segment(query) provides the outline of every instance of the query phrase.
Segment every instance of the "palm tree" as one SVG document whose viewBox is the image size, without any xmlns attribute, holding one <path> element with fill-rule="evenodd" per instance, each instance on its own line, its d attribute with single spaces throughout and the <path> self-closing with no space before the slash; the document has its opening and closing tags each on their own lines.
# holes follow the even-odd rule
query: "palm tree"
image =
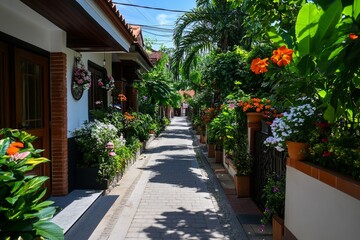
<svg viewBox="0 0 360 240">
<path fill-rule="evenodd" d="M 235 6 L 233 3 L 226 0 L 198 0 L 196 8 L 189 12 L 185 13 L 177 20 L 173 38 L 174 38 L 175 50 L 172 60 L 172 66 L 175 76 L 179 76 L 179 68 L 182 66 L 185 77 L 189 78 L 190 68 L 195 61 L 197 55 L 204 52 L 215 49 L 221 52 L 226 52 L 235 45 L 240 43 L 241 40 L 244 35 L 244 31 L 242 25 L 243 14 L 241 14 L 240 8 Z"/>
</svg>

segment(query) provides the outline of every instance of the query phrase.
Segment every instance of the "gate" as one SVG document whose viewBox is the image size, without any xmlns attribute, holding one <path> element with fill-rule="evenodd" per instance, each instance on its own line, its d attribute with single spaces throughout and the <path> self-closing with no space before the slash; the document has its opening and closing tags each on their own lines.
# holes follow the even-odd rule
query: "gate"
<svg viewBox="0 0 360 240">
<path fill-rule="evenodd" d="M 265 204 L 262 198 L 262 190 L 266 182 L 267 177 L 272 173 L 275 172 L 278 174 L 285 174 L 286 168 L 286 158 L 287 154 L 278 151 L 271 147 L 267 147 L 264 143 L 264 140 L 270 135 L 260 132 L 255 132 L 254 147 L 254 162 L 252 176 L 252 197 L 255 202 L 259 207 L 263 209 Z"/>
</svg>

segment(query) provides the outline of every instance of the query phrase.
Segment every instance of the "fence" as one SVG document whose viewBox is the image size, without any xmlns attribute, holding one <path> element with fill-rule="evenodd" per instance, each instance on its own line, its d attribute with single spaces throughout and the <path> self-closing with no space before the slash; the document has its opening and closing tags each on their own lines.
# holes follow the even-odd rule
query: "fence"
<svg viewBox="0 0 360 240">
<path fill-rule="evenodd" d="M 286 166 L 286 154 L 277 151 L 273 148 L 270 148 L 264 145 L 264 141 L 269 135 L 262 132 L 255 132 L 254 143 L 254 163 L 252 175 L 252 197 L 253 199 L 259 207 L 263 208 L 265 203 L 262 198 L 262 190 L 266 182 L 267 177 L 272 173 L 275 172 L 278 174 L 285 174 Z"/>
</svg>

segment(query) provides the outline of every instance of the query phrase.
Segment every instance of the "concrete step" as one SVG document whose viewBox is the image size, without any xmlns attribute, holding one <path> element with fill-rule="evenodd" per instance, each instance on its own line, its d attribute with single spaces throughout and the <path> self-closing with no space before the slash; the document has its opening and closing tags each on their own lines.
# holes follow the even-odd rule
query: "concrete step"
<svg viewBox="0 0 360 240">
<path fill-rule="evenodd" d="M 64 229 L 64 234 L 75 224 L 94 203 L 102 194 L 104 192 L 101 190 L 75 190 L 65 196 L 55 197 L 48 198 L 49 200 L 54 201 L 54 206 L 60 207 L 61 211 L 55 215 L 51 221 L 59 226 Z"/>
</svg>

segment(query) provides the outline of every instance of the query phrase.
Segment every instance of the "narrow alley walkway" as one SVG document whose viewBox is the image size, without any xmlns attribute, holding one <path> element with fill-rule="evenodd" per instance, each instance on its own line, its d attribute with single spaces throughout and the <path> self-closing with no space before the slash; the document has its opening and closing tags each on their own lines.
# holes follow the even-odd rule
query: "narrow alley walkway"
<svg viewBox="0 0 360 240">
<path fill-rule="evenodd" d="M 224 193 L 216 180 L 208 178 L 205 170 L 199 166 L 193 144 L 193 139 L 189 129 L 189 124 L 185 117 L 176 117 L 164 133 L 150 143 L 144 156 L 130 167 L 117 186 L 107 195 L 102 197 L 103 199 L 93 211 L 93 213 L 89 213 L 67 233 L 66 239 L 132 239 L 136 240 L 147 239 L 247 239 L 246 234 L 226 200 Z M 96 217 L 96 208 L 101 208 L 109 204 L 108 211 L 101 216 L 101 221 L 97 225 L 91 236 L 80 236 Z"/>
</svg>

